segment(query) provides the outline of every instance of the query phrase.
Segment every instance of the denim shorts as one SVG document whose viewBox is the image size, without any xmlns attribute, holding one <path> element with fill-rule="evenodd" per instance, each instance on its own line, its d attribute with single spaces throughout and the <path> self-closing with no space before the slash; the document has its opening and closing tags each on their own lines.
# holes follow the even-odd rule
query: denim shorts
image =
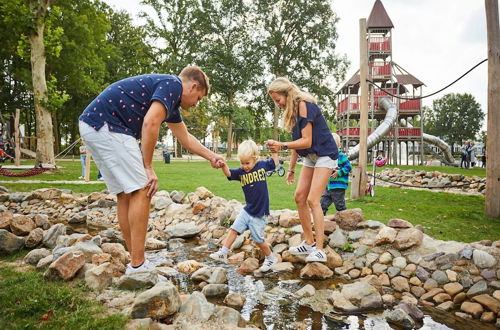
<svg viewBox="0 0 500 330">
<path fill-rule="evenodd" d="M 231 228 L 240 234 L 249 229 L 251 234 L 250 236 L 252 240 L 256 243 L 264 243 L 264 230 L 266 223 L 266 216 L 258 217 L 251 216 L 250 214 L 243 209 L 237 217 L 233 224 Z"/>
<path fill-rule="evenodd" d="M 100 171 L 108 189 L 111 194 L 128 193 L 144 188 L 147 182 L 147 177 L 143 162 L 142 154 L 136 139 L 128 135 L 114 132 L 110 132 L 106 124 L 98 132 L 93 128 L 84 122 L 80 120 L 79 125 L 80 134 L 97 166 Z"/>
<path fill-rule="evenodd" d="M 326 168 L 335 169 L 337 166 L 337 160 L 334 160 L 328 156 L 323 156 L 319 157 L 315 154 L 311 153 L 304 157 L 303 166 L 315 168 Z"/>
</svg>

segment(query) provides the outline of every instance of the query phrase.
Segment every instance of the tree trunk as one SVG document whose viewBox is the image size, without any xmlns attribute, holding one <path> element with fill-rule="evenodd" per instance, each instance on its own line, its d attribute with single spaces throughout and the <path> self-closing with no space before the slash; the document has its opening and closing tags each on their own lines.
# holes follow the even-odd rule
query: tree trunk
<svg viewBox="0 0 500 330">
<path fill-rule="evenodd" d="M 54 146 L 54 153 L 57 154 L 60 152 L 61 146 L 60 126 L 58 123 L 57 113 L 53 112 L 55 113 L 52 113 L 53 128 L 54 140 L 55 141 Z"/>
<path fill-rule="evenodd" d="M 182 148 L 183 148 L 181 143 L 180 143 L 178 139 L 175 139 L 175 142 L 177 146 L 175 149 L 176 153 L 175 157 L 178 158 L 182 158 Z"/>
<path fill-rule="evenodd" d="M 46 16 L 50 1 L 44 0 L 39 0 L 36 15 L 36 27 L 28 36 L 30 44 L 31 54 L 31 64 L 33 91 L 36 119 L 37 145 L 37 153 L 40 157 L 39 161 L 42 163 L 55 164 L 53 144 L 54 144 L 52 119 L 49 111 L 45 106 L 48 100 L 46 79 L 45 74 L 46 59 L 44 41 L 45 16 Z"/>
<path fill-rule="evenodd" d="M 228 123 L 227 140 L 227 144 L 226 159 L 231 159 L 232 149 L 232 140 L 233 132 L 232 127 L 233 125 L 232 118 L 228 118 Z"/>
</svg>

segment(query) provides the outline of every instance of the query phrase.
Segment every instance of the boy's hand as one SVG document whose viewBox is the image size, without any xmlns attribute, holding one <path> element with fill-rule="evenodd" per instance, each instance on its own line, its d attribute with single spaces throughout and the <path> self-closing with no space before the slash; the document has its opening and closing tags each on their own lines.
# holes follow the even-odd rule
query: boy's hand
<svg viewBox="0 0 500 330">
<path fill-rule="evenodd" d="M 331 175 L 331 178 L 336 179 L 338 178 L 338 173 L 335 169 Z"/>
</svg>

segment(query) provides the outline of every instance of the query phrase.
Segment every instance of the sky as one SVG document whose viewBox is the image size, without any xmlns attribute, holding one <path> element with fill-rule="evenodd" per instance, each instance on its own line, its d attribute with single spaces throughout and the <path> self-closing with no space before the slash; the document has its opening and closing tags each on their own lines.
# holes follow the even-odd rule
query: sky
<svg viewBox="0 0 500 330">
<path fill-rule="evenodd" d="M 428 95 L 449 84 L 479 62 L 487 57 L 486 23 L 484 1 L 480 0 L 421 0 L 417 1 L 399 0 L 381 0 L 393 24 L 393 60 L 425 84 L 423 94 Z M 368 18 L 375 0 L 331 0 L 333 9 L 337 14 L 340 20 L 337 25 L 338 38 L 337 51 L 341 56 L 345 54 L 351 63 L 346 79 L 353 75 L 359 67 L 359 18 Z M 448 93 L 471 93 L 481 105 L 483 112 L 487 113 L 487 61 L 446 90 L 423 100 L 423 105 L 432 106 L 432 99 L 439 98 Z M 103 0 L 116 9 L 123 9 L 129 12 L 137 24 L 143 23 L 136 16 L 142 9 L 138 1 L 128 0 Z M 486 117 L 482 127 L 485 129 Z"/>
</svg>

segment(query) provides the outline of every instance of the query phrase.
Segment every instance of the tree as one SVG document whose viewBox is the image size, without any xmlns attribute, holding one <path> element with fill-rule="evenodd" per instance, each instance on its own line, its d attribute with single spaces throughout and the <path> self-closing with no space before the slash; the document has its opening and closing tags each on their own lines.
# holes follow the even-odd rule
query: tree
<svg viewBox="0 0 500 330">
<path fill-rule="evenodd" d="M 201 54 L 201 62 L 210 77 L 215 78 L 211 80 L 213 92 L 219 95 L 228 104 L 218 113 L 227 119 L 227 159 L 231 158 L 233 130 L 233 120 L 239 106 L 237 100 L 241 98 L 251 85 L 262 72 L 261 57 L 259 53 L 259 48 L 251 34 L 255 25 L 249 12 L 250 8 L 244 0 L 202 0 L 202 5 L 198 13 L 198 19 L 199 25 L 204 27 L 205 35 L 202 41 L 202 47 L 205 51 Z"/>
<path fill-rule="evenodd" d="M 333 84 L 344 79 L 348 62 L 345 56 L 341 57 L 335 53 L 335 43 L 338 36 L 335 26 L 339 18 L 333 11 L 329 1 L 317 0 L 279 0 L 275 1 L 257 0 L 253 3 L 256 7 L 259 21 L 258 25 L 261 29 L 260 35 L 262 46 L 262 53 L 264 57 L 270 74 L 275 77 L 285 76 L 302 88 L 308 90 L 316 96 L 324 111 L 329 111 L 333 112 L 335 100 L 333 89 Z M 278 127 L 279 109 L 275 107 L 273 116 L 274 138 L 278 138 Z"/>
<path fill-rule="evenodd" d="M 484 118 L 484 114 L 481 110 L 480 105 L 470 93 L 459 94 L 451 93 L 433 101 L 432 112 L 428 113 L 424 120 L 428 123 L 424 126 L 430 128 L 429 133 L 444 138 L 452 147 L 456 143 L 461 144 L 463 140 L 471 140 L 475 139 L 480 129 Z"/>
</svg>

